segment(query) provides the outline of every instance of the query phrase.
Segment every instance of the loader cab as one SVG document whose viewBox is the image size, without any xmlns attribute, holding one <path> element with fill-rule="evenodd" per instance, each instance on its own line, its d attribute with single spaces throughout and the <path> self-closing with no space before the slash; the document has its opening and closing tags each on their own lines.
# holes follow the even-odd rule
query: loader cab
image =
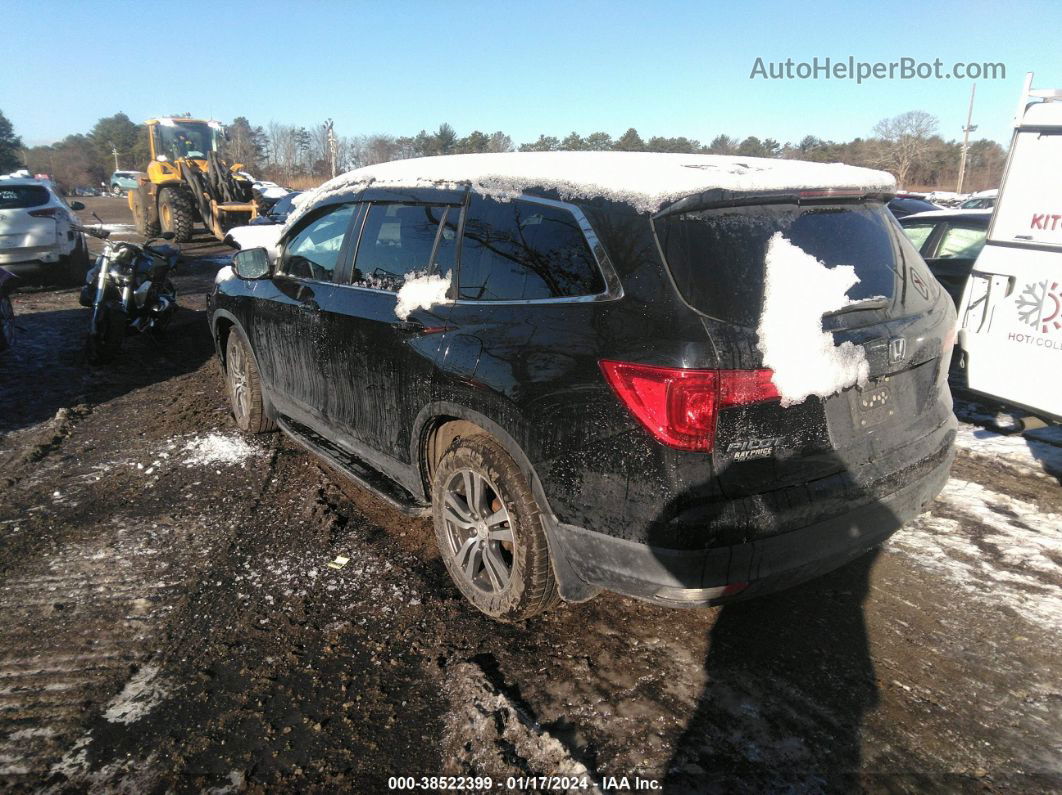
<svg viewBox="0 0 1062 795">
<path fill-rule="evenodd" d="M 206 159 L 209 153 L 217 151 L 222 133 L 221 126 L 217 121 L 206 121 L 162 118 L 148 123 L 150 131 L 152 158 L 158 160 L 160 155 L 172 162 L 185 158 L 194 159 Z"/>
<path fill-rule="evenodd" d="M 174 164 L 183 159 L 196 160 L 205 162 L 211 152 L 217 152 L 222 134 L 220 122 L 212 121 L 166 118 L 148 120 L 152 164 Z"/>
</svg>

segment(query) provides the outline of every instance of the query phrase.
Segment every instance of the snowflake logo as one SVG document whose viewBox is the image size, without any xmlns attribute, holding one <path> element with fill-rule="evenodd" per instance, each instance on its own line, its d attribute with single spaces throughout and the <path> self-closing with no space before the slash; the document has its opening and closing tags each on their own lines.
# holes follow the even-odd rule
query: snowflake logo
<svg viewBox="0 0 1062 795">
<path fill-rule="evenodd" d="M 1059 289 L 1059 283 L 1044 281 L 1028 284 L 1016 300 L 1019 316 L 1022 321 L 1035 328 L 1039 327 L 1041 333 L 1046 333 L 1053 328 L 1057 330 L 1062 328 L 1062 293 Z"/>
</svg>

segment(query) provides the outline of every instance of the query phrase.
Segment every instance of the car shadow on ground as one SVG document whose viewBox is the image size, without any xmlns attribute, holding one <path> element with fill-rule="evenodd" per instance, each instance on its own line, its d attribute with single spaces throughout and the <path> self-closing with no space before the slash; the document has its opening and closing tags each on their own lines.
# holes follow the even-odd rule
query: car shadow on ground
<svg viewBox="0 0 1062 795">
<path fill-rule="evenodd" d="M 706 683 L 695 712 L 673 750 L 664 789 L 670 793 L 730 791 L 786 791 L 859 790 L 861 760 L 860 730 L 865 712 L 878 703 L 878 693 L 862 607 L 869 588 L 869 574 L 878 553 L 873 551 L 831 574 L 787 591 L 723 606 L 709 634 L 709 649 L 704 663 Z"/>
<path fill-rule="evenodd" d="M 107 365 L 92 368 L 86 361 L 84 349 L 90 314 L 88 308 L 74 307 L 35 312 L 21 312 L 16 304 L 16 343 L 0 362 L 0 433 L 15 431 L 50 419 L 61 409 L 87 403 L 98 404 L 151 384 L 164 381 L 197 370 L 214 352 L 205 311 L 181 307 L 169 327 L 158 339 L 148 334 L 135 334 L 127 337 L 117 358 Z"/>
<path fill-rule="evenodd" d="M 872 568 L 888 531 L 902 524 L 897 512 L 917 511 L 919 495 L 900 496 L 904 484 L 891 477 L 869 484 L 854 473 L 864 470 L 834 453 L 819 455 L 817 477 L 809 482 L 805 459 L 798 457 L 755 466 L 772 466 L 778 491 L 748 498 L 736 511 L 748 523 L 743 531 L 727 526 L 715 532 L 729 543 L 752 541 L 753 557 L 741 557 L 748 547 L 735 547 L 728 565 L 742 567 L 728 579 L 755 578 L 747 594 L 758 590 L 755 580 L 779 568 L 778 591 L 724 604 L 710 630 L 704 668 L 704 687 L 693 714 L 674 745 L 663 788 L 670 793 L 768 791 L 849 791 L 861 789 L 861 728 L 865 714 L 879 702 L 864 612 Z M 824 522 L 823 529 L 778 535 L 772 527 L 803 515 L 808 523 Z M 918 472 L 919 478 L 940 478 L 936 463 L 928 459 Z M 669 509 L 654 526 L 665 529 L 679 515 Z M 656 549 L 669 530 L 660 528 L 649 541 Z M 917 481 L 913 470 L 909 475 L 911 488 Z M 672 505 L 689 505 L 689 497 Z M 844 520 L 827 521 L 843 513 Z"/>
</svg>

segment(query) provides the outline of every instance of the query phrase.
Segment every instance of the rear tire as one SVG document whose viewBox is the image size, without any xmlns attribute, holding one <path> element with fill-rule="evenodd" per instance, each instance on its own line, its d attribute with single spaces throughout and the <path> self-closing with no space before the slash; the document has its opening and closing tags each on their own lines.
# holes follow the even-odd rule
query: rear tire
<svg viewBox="0 0 1062 795">
<path fill-rule="evenodd" d="M 15 317 L 12 303 L 9 296 L 3 294 L 0 298 L 0 354 L 14 346 L 16 337 Z"/>
<path fill-rule="evenodd" d="M 241 332 L 234 328 L 230 330 L 226 346 L 225 367 L 225 384 L 233 415 L 239 428 L 246 433 L 259 434 L 275 430 L 277 426 L 274 421 L 267 416 L 261 389 L 261 377 L 250 349 Z"/>
<path fill-rule="evenodd" d="M 172 187 L 166 187 L 161 190 L 159 196 L 159 219 L 162 232 L 173 231 L 176 242 L 189 242 L 192 238 L 194 219 L 194 211 L 191 199 L 183 189 Z"/>
<path fill-rule="evenodd" d="M 460 591 L 478 610 L 495 619 L 510 622 L 524 620 L 551 608 L 560 601 L 546 538 L 540 519 L 540 512 L 525 478 L 515 462 L 495 440 L 486 435 L 455 439 L 440 461 L 432 482 L 432 510 L 437 540 L 447 570 Z"/>
</svg>

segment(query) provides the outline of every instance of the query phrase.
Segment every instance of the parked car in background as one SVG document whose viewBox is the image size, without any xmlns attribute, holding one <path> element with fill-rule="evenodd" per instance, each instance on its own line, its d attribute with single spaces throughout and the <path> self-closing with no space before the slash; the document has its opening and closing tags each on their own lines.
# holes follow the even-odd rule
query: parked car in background
<svg viewBox="0 0 1062 795">
<path fill-rule="evenodd" d="M 951 191 L 933 191 L 925 196 L 926 200 L 932 202 L 940 208 L 957 208 L 969 196 Z"/>
<path fill-rule="evenodd" d="M 889 201 L 887 206 L 891 213 L 898 219 L 902 218 L 911 214 L 939 210 L 941 208 L 923 199 L 911 197 L 897 196 Z"/>
<path fill-rule="evenodd" d="M 84 209 L 84 205 L 76 200 L 69 205 L 48 183 L 33 179 L 0 179 L 0 265 L 25 280 L 56 282 L 72 280 L 82 281 L 88 268 L 88 251 L 84 237 L 77 229 L 78 221 L 73 211 Z"/>
<path fill-rule="evenodd" d="M 998 190 L 993 189 L 980 192 L 975 194 L 960 204 L 960 209 L 991 209 L 995 206 L 998 195 Z"/>
<path fill-rule="evenodd" d="M 946 379 L 955 325 L 955 310 L 884 207 L 894 180 L 880 171 L 794 161 L 619 152 L 554 152 L 446 156 L 381 164 L 352 172 L 309 194 L 281 230 L 275 263 L 260 249 L 241 250 L 208 299 L 208 314 L 236 424 L 249 433 L 279 428 L 348 477 L 410 514 L 431 512 L 442 559 L 459 591 L 482 612 L 505 621 L 527 618 L 562 600 L 585 601 L 605 588 L 670 606 L 705 605 L 768 592 L 826 573 L 879 544 L 937 495 L 947 478 L 956 428 Z"/>
<path fill-rule="evenodd" d="M 271 201 L 265 210 L 249 223 L 252 225 L 283 224 L 294 209 L 296 198 L 304 193 L 300 191 L 293 191 Z"/>
<path fill-rule="evenodd" d="M 113 195 L 120 196 L 137 188 L 137 178 L 143 172 L 135 171 L 116 171 L 112 173 L 110 180 L 110 189 Z"/>
<path fill-rule="evenodd" d="M 968 278 L 978 255 L 984 246 L 988 227 L 992 212 L 983 210 L 941 210 L 908 215 L 899 221 L 911 243 L 917 248 L 933 274 L 943 286 L 958 307 Z"/>
</svg>

